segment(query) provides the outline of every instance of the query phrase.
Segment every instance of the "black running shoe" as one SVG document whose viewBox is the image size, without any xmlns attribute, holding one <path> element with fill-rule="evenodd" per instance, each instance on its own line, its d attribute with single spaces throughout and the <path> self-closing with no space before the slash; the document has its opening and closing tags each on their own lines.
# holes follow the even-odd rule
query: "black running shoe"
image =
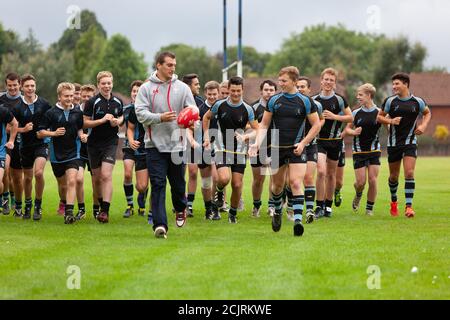
<svg viewBox="0 0 450 320">
<path fill-rule="evenodd" d="M 128 206 L 123 215 L 124 218 L 128 218 L 132 216 L 133 214 L 134 216 L 134 210 L 132 206 Z"/>
<path fill-rule="evenodd" d="M 205 213 L 205 220 L 211 220 L 213 219 L 213 215 L 212 210 L 208 209 L 210 210 L 206 210 Z"/>
<path fill-rule="evenodd" d="M 77 219 L 76 220 L 76 216 L 75 218 L 72 213 L 68 213 L 70 214 L 65 214 L 64 217 L 64 223 L 67 224 L 71 224 L 75 223 Z"/>
<path fill-rule="evenodd" d="M 229 214 L 228 216 L 228 220 L 230 224 L 235 224 L 237 223 L 237 219 L 236 215 Z"/>
<path fill-rule="evenodd" d="M 26 220 L 31 219 L 31 208 L 25 208 L 25 212 L 22 216 L 22 218 Z"/>
<path fill-rule="evenodd" d="M 33 219 L 34 221 L 38 221 L 41 220 L 42 216 L 42 208 L 40 207 L 36 207 L 34 208 Z"/>
<path fill-rule="evenodd" d="M 23 216 L 22 210 L 20 209 L 15 209 L 13 213 L 13 217 L 18 218 L 22 218 Z"/>
<path fill-rule="evenodd" d="M 315 219 L 317 220 L 321 218 L 322 216 L 323 218 L 323 210 L 322 208 L 318 206 L 317 208 L 316 206 L 315 213 Z"/>
<path fill-rule="evenodd" d="M 279 214 L 275 213 L 272 218 L 272 228 L 274 232 L 279 232 L 281 228 L 282 222 L 282 214 Z"/>
<path fill-rule="evenodd" d="M 224 204 L 224 194 L 225 193 L 221 192 L 216 191 L 214 201 L 215 199 L 215 204 L 216 204 L 218 208 L 222 208 Z"/>
<path fill-rule="evenodd" d="M 86 212 L 83 210 L 79 210 L 75 218 L 77 219 L 75 220 L 79 220 L 77 221 L 84 219 L 86 215 Z"/>
<path fill-rule="evenodd" d="M 190 218 L 194 217 L 193 210 L 192 206 L 188 206 L 187 209 L 187 217 Z"/>
<path fill-rule="evenodd" d="M 10 214 L 9 199 L 3 199 L 2 202 L 2 210 L 4 215 L 8 215 Z"/>
<path fill-rule="evenodd" d="M 295 220 L 294 226 L 293 231 L 294 229 L 294 236 L 298 237 L 302 236 L 304 232 L 304 228 L 302 224 L 301 220 Z"/>
<path fill-rule="evenodd" d="M 104 223 L 104 224 L 109 222 L 109 217 L 107 213 L 106 212 L 102 212 L 98 214 L 97 219 L 100 223 Z"/>
<path fill-rule="evenodd" d="M 306 212 L 306 223 L 309 224 L 314 222 L 315 216 L 314 212 L 310 209 L 309 208 Z"/>
</svg>

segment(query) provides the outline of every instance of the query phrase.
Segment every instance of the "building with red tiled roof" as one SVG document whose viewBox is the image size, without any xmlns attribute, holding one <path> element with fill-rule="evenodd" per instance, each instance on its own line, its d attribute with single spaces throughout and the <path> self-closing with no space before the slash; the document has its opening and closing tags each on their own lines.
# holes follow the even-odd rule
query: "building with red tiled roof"
<svg viewBox="0 0 450 320">
<path fill-rule="evenodd" d="M 437 125 L 444 125 L 450 128 L 450 73 L 413 73 L 409 76 L 411 81 L 410 88 L 412 94 L 423 98 L 429 106 L 432 113 L 432 118 L 426 132 L 427 135 L 433 135 L 434 132 Z"/>
</svg>

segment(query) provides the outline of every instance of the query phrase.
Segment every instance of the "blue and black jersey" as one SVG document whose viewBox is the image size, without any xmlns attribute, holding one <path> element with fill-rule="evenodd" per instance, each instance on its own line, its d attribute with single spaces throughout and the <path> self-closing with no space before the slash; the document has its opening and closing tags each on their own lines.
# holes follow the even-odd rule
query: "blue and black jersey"
<svg viewBox="0 0 450 320">
<path fill-rule="evenodd" d="M 391 125 L 389 130 L 388 147 L 402 146 L 407 145 L 417 145 L 417 139 L 415 133 L 418 118 L 423 113 L 427 106 L 425 101 L 421 98 L 413 96 L 403 99 L 396 95 L 388 98 L 383 102 L 382 109 L 392 119 L 398 117 L 402 117 L 401 121 L 399 125 Z"/>
<path fill-rule="evenodd" d="M 50 161 L 53 163 L 62 163 L 78 159 L 80 159 L 80 154 L 81 142 L 78 135 L 78 131 L 83 128 L 83 114 L 79 108 L 72 107 L 71 109 L 66 110 L 58 104 L 46 112 L 39 126 L 38 131 L 43 130 L 56 131 L 58 128 L 65 127 L 65 135 L 51 138 L 49 146 L 50 156 Z"/>
<path fill-rule="evenodd" d="M 352 146 L 353 154 L 364 153 L 380 152 L 379 131 L 381 127 L 381 124 L 377 122 L 377 117 L 380 110 L 378 107 L 375 106 L 371 108 L 361 107 L 357 109 L 352 112 L 354 120 L 353 121 L 353 126 L 356 128 L 361 127 L 362 131 L 360 135 L 353 137 L 353 142 Z"/>
<path fill-rule="evenodd" d="M 16 96 L 11 96 L 6 92 L 7 93 L 0 94 L 0 106 L 2 106 L 6 108 L 12 112 L 12 111 L 14 107 L 22 102 L 22 97 L 20 94 Z M 20 134 L 16 134 L 15 144 L 15 148 L 19 146 L 20 140 Z M 9 139 L 9 132 L 7 135 Z"/>
<path fill-rule="evenodd" d="M 108 100 L 99 93 L 86 102 L 84 108 L 84 115 L 91 118 L 93 120 L 98 120 L 103 118 L 107 114 L 111 114 L 116 118 L 122 116 L 123 112 L 123 103 L 118 97 L 113 96 Z M 110 123 L 108 122 L 93 128 L 88 139 L 88 147 L 101 147 L 118 144 L 118 127 L 111 127 Z"/>
<path fill-rule="evenodd" d="M 336 93 L 332 94 L 334 95 L 328 96 L 324 96 L 320 94 L 313 97 L 313 99 L 321 103 L 322 107 L 322 112 L 327 110 L 337 115 L 344 115 L 344 111 L 348 106 L 348 104 L 344 97 Z M 342 139 L 341 134 L 343 128 L 343 124 L 341 121 L 331 120 L 327 119 L 320 132 L 318 139 L 321 140 L 338 140 Z"/>
<path fill-rule="evenodd" d="M 26 148 L 40 146 L 48 143 L 49 139 L 38 139 L 36 133 L 41 122 L 46 112 L 51 109 L 50 104 L 43 98 L 36 96 L 36 99 L 30 104 L 26 102 L 24 98 L 22 99 L 21 103 L 16 105 L 13 109 L 13 114 L 19 124 L 19 128 L 25 127 L 28 123 L 33 122 L 33 129 L 30 131 L 25 133 L 21 133 L 20 144 L 20 148 Z"/>
<path fill-rule="evenodd" d="M 271 146 L 277 148 L 292 148 L 304 138 L 305 132 L 305 123 L 308 122 L 307 116 L 318 111 L 316 105 L 312 100 L 312 99 L 299 93 L 292 94 L 284 93 L 280 93 L 270 98 L 265 111 L 272 113 L 272 127 L 274 130 L 278 130 L 278 135 L 272 135 L 272 141 Z"/>
<path fill-rule="evenodd" d="M 125 125 L 125 137 L 123 145 L 123 149 L 130 149 L 130 147 L 127 135 L 128 123 L 129 116 L 132 109 L 134 110 L 134 104 L 130 104 L 123 107 L 123 122 Z"/>
<path fill-rule="evenodd" d="M 267 103 L 264 99 L 260 99 L 260 100 L 252 104 L 252 107 L 255 115 L 255 119 L 259 122 L 257 123 L 261 123 L 264 113 L 266 109 Z"/>
<path fill-rule="evenodd" d="M 322 110 L 323 108 L 320 102 L 315 100 L 312 101 L 315 103 L 317 111 L 319 118 L 323 117 L 322 116 Z M 308 134 L 312 126 L 311 125 L 309 122 L 310 121 L 306 121 L 305 132 L 305 136 Z M 314 138 L 310 144 L 308 145 L 313 145 L 317 144 L 317 139 L 315 136 Z"/>
<path fill-rule="evenodd" d="M 200 108 L 200 106 L 202 106 L 205 102 L 205 101 L 201 96 L 195 95 L 194 94 L 194 99 L 197 107 Z"/>
<path fill-rule="evenodd" d="M 135 125 L 134 132 L 134 140 L 139 141 L 140 143 L 140 147 L 136 150 L 134 152 L 136 156 L 146 155 L 144 137 L 145 139 L 145 130 L 143 126 L 137 119 L 135 111 L 134 104 L 133 107 L 129 109 L 127 122 L 126 123 L 128 128 L 128 122 L 129 122 Z M 127 141 L 128 143 L 128 138 Z"/>
<path fill-rule="evenodd" d="M 212 114 L 212 116 L 210 120 L 209 130 L 209 134 L 210 142 L 214 143 L 217 137 L 218 130 L 217 115 Z M 212 106 L 209 105 L 208 101 L 205 101 L 199 108 L 200 121 L 202 122 L 205 114 L 210 110 Z M 203 144 L 203 135 L 202 126 L 199 127 L 201 128 L 195 128 L 194 133 L 194 137 L 196 142 L 200 144 Z"/>
<path fill-rule="evenodd" d="M 88 155 L 87 147 L 87 143 L 84 143 L 80 141 L 81 142 L 80 155 L 80 159 L 87 160 L 87 161 L 89 160 Z M 79 109 L 82 113 L 83 115 L 83 109 L 84 107 L 80 105 L 76 105 L 75 108 Z M 91 129 L 83 129 L 83 133 L 85 134 L 89 134 L 90 130 Z"/>
<path fill-rule="evenodd" d="M 0 106 L 0 160 L 4 160 L 6 157 L 6 150 L 5 145 L 8 141 L 9 138 L 7 134 L 6 129 L 7 126 L 14 118 L 13 114 L 11 113 L 9 109 L 1 105 Z"/>
<path fill-rule="evenodd" d="M 211 109 L 212 114 L 217 117 L 218 131 L 219 136 L 216 140 L 217 150 L 232 153 L 246 153 L 246 144 L 237 141 L 235 134 L 237 132 L 244 134 L 247 124 L 255 120 L 252 107 L 242 101 L 234 106 L 229 98 L 217 101 Z"/>
</svg>

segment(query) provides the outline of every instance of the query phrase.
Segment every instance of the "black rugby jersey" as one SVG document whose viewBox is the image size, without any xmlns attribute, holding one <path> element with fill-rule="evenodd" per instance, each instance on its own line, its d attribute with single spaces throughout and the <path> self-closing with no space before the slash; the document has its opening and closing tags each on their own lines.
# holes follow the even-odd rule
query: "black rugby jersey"
<svg viewBox="0 0 450 320">
<path fill-rule="evenodd" d="M 41 122 L 46 112 L 51 109 L 50 104 L 43 98 L 36 96 L 36 99 L 30 104 L 28 104 L 23 97 L 21 103 L 16 105 L 13 109 L 13 114 L 19 124 L 19 128 L 25 127 L 27 123 L 33 122 L 33 129 L 28 132 L 20 134 L 20 148 L 25 148 L 39 146 L 49 142 L 49 139 L 38 139 L 36 133 Z"/>
<path fill-rule="evenodd" d="M 134 140 L 139 141 L 140 145 L 138 149 L 134 151 L 134 154 L 139 156 L 142 155 L 146 155 L 144 137 L 145 139 L 145 130 L 143 126 L 137 119 L 135 111 L 134 104 L 133 107 L 129 108 L 127 123 L 128 122 L 132 123 L 135 126 L 134 131 Z M 128 143 L 128 138 L 127 141 Z"/>
<path fill-rule="evenodd" d="M 352 112 L 354 118 L 353 123 L 354 128 L 362 127 L 362 133 L 358 136 L 354 136 L 353 139 L 352 149 L 354 154 L 361 153 L 380 152 L 379 131 L 381 127 L 381 124 L 377 122 L 377 117 L 380 110 L 378 107 L 375 106 L 371 108 L 361 107 L 357 109 Z"/>
<path fill-rule="evenodd" d="M 103 118 L 107 114 L 111 114 L 116 118 L 122 116 L 123 112 L 123 104 L 120 99 L 112 95 L 110 99 L 108 100 L 99 93 L 86 102 L 84 108 L 84 115 L 89 117 L 93 120 L 98 120 Z M 118 145 L 118 133 L 119 127 L 111 127 L 110 123 L 106 122 L 96 127 L 92 128 L 88 141 L 88 147 L 101 147 L 111 145 Z"/>
<path fill-rule="evenodd" d="M 281 147 L 279 148 L 293 147 L 303 139 L 305 134 L 305 123 L 308 122 L 307 116 L 318 111 L 316 105 L 312 100 L 312 99 L 299 93 L 291 94 L 285 93 L 281 93 L 271 97 L 265 110 L 272 113 L 272 126 L 273 130 L 277 130 L 278 134 L 272 134 L 272 140 L 271 147 Z"/>
<path fill-rule="evenodd" d="M 392 119 L 399 117 L 403 117 L 399 125 L 390 125 L 388 141 L 388 147 L 401 146 L 414 144 L 417 144 L 417 138 L 414 132 L 416 129 L 417 122 L 419 115 L 423 113 L 427 106 L 425 101 L 421 98 L 413 96 L 403 99 L 402 99 L 396 95 L 390 97 L 385 100 L 382 106 L 382 110 Z"/>
<path fill-rule="evenodd" d="M 336 93 L 331 96 L 327 97 L 319 94 L 313 97 L 313 99 L 321 103 L 322 107 L 322 112 L 327 110 L 337 115 L 344 115 L 344 111 L 348 106 L 348 104 L 344 97 Z M 341 134 L 343 127 L 343 123 L 340 121 L 326 119 L 325 123 L 321 129 L 318 139 L 321 140 L 337 140 L 341 139 Z"/>
<path fill-rule="evenodd" d="M 246 143 L 238 142 L 235 135 L 235 132 L 244 133 L 248 123 L 255 120 L 252 107 L 242 101 L 236 105 L 232 104 L 229 98 L 217 101 L 211 109 L 212 114 L 217 117 L 218 131 L 219 136 L 215 143 L 219 145 L 217 150 L 222 151 L 242 153 L 246 153 Z"/>
<path fill-rule="evenodd" d="M 80 158 L 80 154 L 81 142 L 78 136 L 78 131 L 83 128 L 83 114 L 79 108 L 72 107 L 71 109 L 66 110 L 58 104 L 56 106 L 47 111 L 40 124 L 38 130 L 44 130 L 55 131 L 59 128 L 64 127 L 66 131 L 63 136 L 51 137 L 49 145 L 50 159 L 51 163 L 62 163 L 74 160 Z"/>
<path fill-rule="evenodd" d="M 8 108 L 4 107 L 5 106 L 0 105 L 0 159 L 3 159 L 2 160 L 6 158 L 6 149 L 5 145 L 8 141 L 9 140 L 9 136 L 7 135 L 6 128 L 9 123 L 14 119 L 13 115 Z"/>
</svg>

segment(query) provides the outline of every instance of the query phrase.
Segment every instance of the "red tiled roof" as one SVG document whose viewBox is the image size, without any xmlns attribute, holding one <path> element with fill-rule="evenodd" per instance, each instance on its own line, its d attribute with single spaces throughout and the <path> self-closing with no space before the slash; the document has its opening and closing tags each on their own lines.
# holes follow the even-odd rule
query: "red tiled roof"
<svg viewBox="0 0 450 320">
<path fill-rule="evenodd" d="M 410 83 L 411 92 L 416 95 L 422 98 L 426 101 L 429 106 L 450 106 L 450 73 L 412 73 L 410 76 L 411 85 Z"/>
</svg>

